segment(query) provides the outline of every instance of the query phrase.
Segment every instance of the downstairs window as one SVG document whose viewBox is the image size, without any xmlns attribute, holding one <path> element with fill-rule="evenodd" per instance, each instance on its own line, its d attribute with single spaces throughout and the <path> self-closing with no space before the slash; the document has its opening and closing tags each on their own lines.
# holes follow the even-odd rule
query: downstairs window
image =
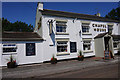
<svg viewBox="0 0 120 80">
<path fill-rule="evenodd" d="M 83 45 L 83 49 L 84 51 L 87 50 L 91 50 L 91 41 L 84 41 Z"/>
<path fill-rule="evenodd" d="M 3 44 L 3 53 L 8 53 L 11 52 L 9 53 L 15 52 L 13 53 L 17 52 L 17 49 L 16 44 Z"/>
<path fill-rule="evenodd" d="M 68 48 L 67 41 L 58 41 L 57 44 L 57 52 L 67 52 L 67 46 Z"/>
</svg>

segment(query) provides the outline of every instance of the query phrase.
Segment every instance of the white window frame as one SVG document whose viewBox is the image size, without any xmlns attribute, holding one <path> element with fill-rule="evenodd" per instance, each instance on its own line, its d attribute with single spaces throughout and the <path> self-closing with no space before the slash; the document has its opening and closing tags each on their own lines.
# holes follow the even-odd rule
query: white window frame
<svg viewBox="0 0 120 80">
<path fill-rule="evenodd" d="M 64 53 L 68 53 L 68 41 L 57 41 L 57 53 Z M 67 46 L 66 50 L 67 48 L 67 51 L 61 51 L 59 52 L 58 50 L 58 46 Z M 59 44 L 59 42 L 63 43 L 61 42 L 66 42 L 66 44 L 62 43 L 64 44 Z"/>
<path fill-rule="evenodd" d="M 83 51 L 91 51 L 91 41 L 89 40 L 85 40 L 87 41 L 83 41 Z M 86 45 L 90 46 L 90 49 L 84 50 L 84 45 Z M 85 43 L 86 42 L 88 43 Z"/>
<path fill-rule="evenodd" d="M 118 47 L 118 42 L 115 42 L 114 40 L 113 45 L 114 49 L 117 49 Z M 114 47 L 114 44 L 117 44 L 117 47 Z"/>
<path fill-rule="evenodd" d="M 56 21 L 56 33 L 66 33 L 67 31 L 66 30 L 67 26 L 67 22 L 61 21 Z M 62 32 L 61 29 L 60 28 L 62 28 Z"/>
<path fill-rule="evenodd" d="M 113 32 L 113 25 L 108 25 L 108 32 Z"/>
<path fill-rule="evenodd" d="M 89 27 L 90 23 L 82 23 L 82 33 L 88 33 L 90 32 L 90 25 Z M 83 32 L 83 28 L 86 28 L 86 31 L 84 32 Z M 87 30 L 87 29 L 88 29 L 89 30 Z"/>
<path fill-rule="evenodd" d="M 4 43 L 6 44 L 2 44 L 2 49 L 3 51 L 3 48 L 15 48 L 16 50 L 16 52 L 5 52 L 1 51 L 4 53 L 2 54 L 7 53 L 17 53 L 17 48 L 16 44 L 12 43 L 6 43 L 8 44 Z"/>
</svg>

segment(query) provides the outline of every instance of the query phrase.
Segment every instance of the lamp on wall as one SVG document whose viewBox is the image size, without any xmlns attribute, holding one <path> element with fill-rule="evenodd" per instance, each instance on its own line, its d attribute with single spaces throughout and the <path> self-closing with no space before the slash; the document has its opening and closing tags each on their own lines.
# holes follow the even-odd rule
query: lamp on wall
<svg viewBox="0 0 120 80">
<path fill-rule="evenodd" d="M 74 24 L 77 19 L 76 17 L 73 21 Z"/>
</svg>

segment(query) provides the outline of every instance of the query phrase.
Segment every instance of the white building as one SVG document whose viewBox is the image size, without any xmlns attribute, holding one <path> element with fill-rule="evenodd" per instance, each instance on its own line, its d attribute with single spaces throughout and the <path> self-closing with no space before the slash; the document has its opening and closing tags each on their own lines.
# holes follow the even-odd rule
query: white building
<svg viewBox="0 0 120 80">
<path fill-rule="evenodd" d="M 0 58 L 0 66 L 6 66 L 7 64 L 7 62 L 11 61 L 9 60 L 11 55 L 12 54 L 14 61 L 15 59 L 18 65 L 24 64 L 37 63 L 43 62 L 43 53 L 42 55 L 43 49 L 42 44 L 43 40 L 37 33 L 33 32 L 4 32 L 2 35 L 2 43 L 0 43 L 0 53 L 1 51 Z"/>
<path fill-rule="evenodd" d="M 90 15 L 75 13 L 60 11 L 51 10 L 43 9 L 43 4 L 41 3 L 39 3 L 37 9 L 36 18 L 36 22 L 34 32 L 30 34 L 28 33 L 28 34 L 33 36 L 26 37 L 29 35 L 25 35 L 26 33 L 21 37 L 19 37 L 21 35 L 23 35 L 23 33 L 20 33 L 16 40 L 15 36 L 17 36 L 11 33 L 7 33 L 9 34 L 5 36 L 3 36 L 3 41 L 0 46 L 1 46 L 0 51 L 1 51 L 1 55 L 0 56 L 2 60 L 0 65 L 5 66 L 7 62 L 6 59 L 8 59 L 10 55 L 15 53 L 16 60 L 18 64 L 18 65 L 25 64 L 34 63 L 38 63 L 46 61 L 50 61 L 50 60 L 53 55 L 59 60 L 64 59 L 77 58 L 78 54 L 79 51 L 81 50 L 84 57 L 94 56 L 96 55 L 95 48 L 95 42 L 94 38 L 99 35 L 105 33 L 107 34 L 107 32 L 112 33 L 112 35 L 120 35 L 120 22 L 115 20 L 108 19 L 106 18 L 100 17 L 100 15 Z M 10 44 L 14 44 L 11 46 L 16 47 L 16 51 L 15 52 L 11 52 L 3 53 L 7 50 L 3 49 L 10 46 L 7 45 L 12 45 Z M 35 52 L 34 56 L 33 54 L 32 56 L 30 51 L 30 55 L 26 55 L 29 53 L 27 49 L 30 45 L 31 45 L 34 47 L 32 52 Z M 116 52 L 117 54 L 118 48 L 117 44 L 115 44 L 115 50 L 113 50 L 114 55 Z M 111 48 L 113 48 L 113 43 L 111 40 Z M 10 34 L 14 36 L 14 37 L 8 36 Z M 103 46 L 103 47 L 105 51 L 105 46 Z M 99 49 L 99 45 L 97 46 Z M 100 44 L 99 42 L 97 43 Z M 32 43 L 34 44 L 30 44 L 31 43 Z M 7 40 L 6 39 L 7 36 Z"/>
<path fill-rule="evenodd" d="M 43 50 L 44 56 L 44 61 L 50 60 L 53 54 L 55 55 L 57 59 L 64 59 L 73 58 L 77 57 L 79 50 L 82 50 L 84 56 L 86 57 L 91 56 L 95 56 L 95 54 L 94 37 L 98 35 L 98 34 L 105 33 L 109 31 L 110 33 L 112 30 L 112 34 L 116 35 L 120 34 L 118 33 L 120 30 L 119 22 L 115 20 L 107 19 L 102 17 L 101 18 L 99 14 L 98 16 L 92 15 L 88 15 L 75 13 L 59 11 L 43 9 L 43 5 L 44 4 L 40 3 L 38 5 L 36 17 L 36 22 L 35 29 L 34 31 L 41 35 L 46 41 L 44 41 L 43 46 L 44 47 L 48 50 Z"/>
</svg>

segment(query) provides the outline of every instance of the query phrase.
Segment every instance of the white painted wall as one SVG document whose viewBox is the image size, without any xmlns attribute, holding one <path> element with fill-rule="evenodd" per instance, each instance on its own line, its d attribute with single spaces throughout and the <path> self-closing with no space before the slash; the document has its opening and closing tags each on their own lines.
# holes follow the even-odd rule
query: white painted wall
<svg viewBox="0 0 120 80">
<path fill-rule="evenodd" d="M 120 24 L 119 22 L 118 29 L 118 35 L 120 35 Z"/>
<path fill-rule="evenodd" d="M 113 31 L 112 34 L 115 35 L 120 35 L 119 32 L 120 34 L 120 27 L 118 23 L 114 23 L 113 27 Z"/>
<path fill-rule="evenodd" d="M 108 32 L 108 29 L 107 22 L 103 22 L 95 21 L 91 21 L 90 28 L 90 33 L 92 33 L 92 37 L 94 38 L 96 36 L 101 33 L 106 33 L 104 32 L 99 32 L 101 31 L 98 32 L 93 30 L 96 28 L 102 29 L 106 29 L 106 32 Z M 106 25 L 106 28 L 100 27 L 93 27 L 92 24 L 101 24 Z"/>
<path fill-rule="evenodd" d="M 42 49 L 43 51 L 42 47 L 42 43 L 35 43 L 36 48 L 35 46 L 36 53 L 35 51 L 36 55 L 30 56 L 26 56 L 26 44 L 24 43 L 19 43 L 18 46 L 18 55 L 17 56 L 19 65 L 20 64 L 25 64 L 34 63 L 38 63 L 42 62 L 43 58 L 42 59 L 43 54 L 42 51 L 43 53 Z M 32 43 L 34 43 L 33 41 Z"/>
<path fill-rule="evenodd" d="M 18 65 L 25 64 L 38 63 L 44 62 L 43 61 L 43 49 L 42 42 L 38 41 L 40 42 L 33 42 L 35 41 L 29 42 L 25 41 L 27 42 L 6 42 L 9 43 L 16 43 L 17 47 L 17 54 L 12 54 L 13 57 L 16 61 Z M 35 45 L 36 47 L 35 46 L 36 51 L 36 55 L 30 56 L 26 56 L 26 43 L 35 43 Z M 8 55 L 5 55 L 5 53 L 2 53 L 2 66 L 6 66 L 7 64 L 8 61 L 9 63 L 9 59 L 11 55 L 10 54 L 9 52 Z"/>
<path fill-rule="evenodd" d="M 2 43 L 0 43 L 0 66 L 2 66 Z"/>
<path fill-rule="evenodd" d="M 38 32 L 38 34 L 42 37 L 43 32 L 42 31 L 42 25 L 38 31 L 38 23 L 40 19 L 41 16 L 42 18 L 42 15 L 38 8 L 37 9 L 36 14 L 35 25 L 34 32 Z"/>
<path fill-rule="evenodd" d="M 43 15 L 42 18 L 42 25 L 43 39 L 47 40 L 45 42 L 44 40 L 43 46 L 45 50 L 43 50 L 44 55 L 42 56 L 44 57 L 43 61 L 47 61 L 50 60 L 53 54 L 59 59 L 57 60 L 61 59 L 65 59 L 78 57 L 77 56 L 77 55 L 79 51 L 79 50 L 83 50 L 83 45 L 82 38 L 92 38 L 91 45 L 91 51 L 86 53 L 83 53 L 85 57 L 92 56 L 96 55 L 95 54 L 95 52 L 94 48 L 95 50 L 94 41 L 94 37 L 101 33 L 105 33 L 104 32 L 100 32 L 94 31 L 95 30 L 93 29 L 98 27 L 93 27 L 92 24 L 102 24 L 106 25 L 106 28 L 103 28 L 107 30 L 105 31 L 108 32 L 108 29 L 107 22 L 95 21 L 91 21 L 90 26 L 90 33 L 93 35 L 81 35 L 80 37 L 79 33 L 80 29 L 82 33 L 81 21 L 84 21 L 79 19 L 76 20 L 72 18 L 58 17 L 53 16 L 49 16 Z M 67 25 L 67 27 L 66 32 L 70 34 L 68 35 L 56 35 L 56 21 L 54 21 L 53 26 L 53 33 L 50 37 L 49 32 L 49 27 L 47 22 L 49 22 L 47 21 L 53 19 L 51 20 L 59 19 L 63 19 L 68 20 Z M 68 52 L 71 55 L 66 55 L 56 56 L 57 52 L 57 48 L 56 48 L 57 46 L 56 45 L 55 38 L 69 38 L 68 47 Z M 77 42 L 77 51 L 76 53 L 70 53 L 70 47 L 70 41 L 75 42 Z M 118 27 L 115 23 L 114 27 L 115 25 L 114 29 L 115 28 L 114 30 L 116 30 L 116 27 Z M 52 46 L 48 46 L 52 44 L 53 44 L 55 45 Z M 73 21 L 73 20 L 75 20 L 74 24 Z M 88 21 L 87 19 L 86 21 Z M 99 28 L 101 28 L 100 26 Z"/>
</svg>

